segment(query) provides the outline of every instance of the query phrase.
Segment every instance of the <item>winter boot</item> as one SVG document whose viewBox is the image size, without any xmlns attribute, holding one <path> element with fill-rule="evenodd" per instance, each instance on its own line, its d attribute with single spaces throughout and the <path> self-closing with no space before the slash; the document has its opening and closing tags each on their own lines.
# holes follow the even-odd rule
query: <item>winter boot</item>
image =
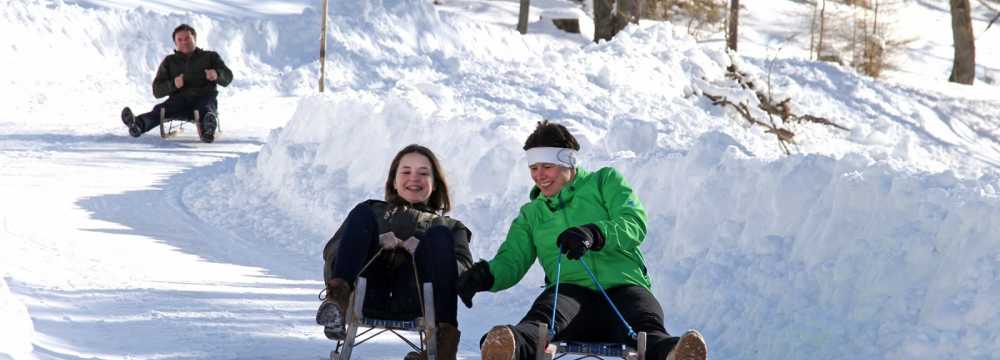
<svg viewBox="0 0 1000 360">
<path fill-rule="evenodd" d="M 508 326 L 496 326 L 488 332 L 481 346 L 481 356 L 483 360 L 513 360 L 515 356 L 515 338 L 512 329 Z"/>
<path fill-rule="evenodd" d="M 209 112 L 204 115 L 200 129 L 201 129 L 200 138 L 203 142 L 208 143 L 212 143 L 214 140 L 214 136 L 217 128 L 218 122 L 217 115 L 213 112 Z"/>
<path fill-rule="evenodd" d="M 324 332 L 327 337 L 332 340 L 343 340 L 346 335 L 345 323 L 346 321 L 346 314 L 349 304 L 349 299 L 351 292 L 350 286 L 343 279 L 335 278 L 329 281 L 326 291 L 326 296 L 319 308 L 316 317 L 317 324 L 324 326 Z"/>
<path fill-rule="evenodd" d="M 670 351 L 665 360 L 707 360 L 707 346 L 701 334 L 696 330 L 689 330 L 683 335 L 673 349 Z"/>
<path fill-rule="evenodd" d="M 456 360 L 459 341 L 461 333 L 455 326 L 447 323 L 438 323 L 436 339 L 437 343 L 437 360 Z M 419 352 L 411 351 L 404 358 L 404 360 L 427 360 L 426 351 Z"/>
<path fill-rule="evenodd" d="M 124 107 L 121 113 L 121 117 L 123 122 L 127 127 L 129 131 L 130 136 L 135 137 L 139 137 L 142 133 L 141 125 L 137 122 L 133 113 L 129 107 Z"/>
</svg>

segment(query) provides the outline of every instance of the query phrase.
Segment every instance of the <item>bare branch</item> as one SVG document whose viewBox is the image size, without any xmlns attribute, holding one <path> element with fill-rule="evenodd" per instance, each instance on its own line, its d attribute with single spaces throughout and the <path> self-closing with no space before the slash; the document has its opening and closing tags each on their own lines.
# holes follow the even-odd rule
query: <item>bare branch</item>
<svg viewBox="0 0 1000 360">
<path fill-rule="evenodd" d="M 988 24 L 986 28 L 985 30 L 984 28 L 984 32 L 990 28 L 993 24 L 995 22 L 999 19 L 1000 19 L 1000 12 L 997 12 L 999 13 L 995 16 L 993 18 Z"/>
<path fill-rule="evenodd" d="M 713 105 L 731 107 L 745 120 L 752 126 L 760 126 L 765 128 L 765 132 L 775 135 L 783 152 L 787 155 L 792 154 L 787 144 L 796 144 L 795 133 L 788 129 L 776 124 L 774 117 L 779 117 L 784 125 L 794 121 L 799 123 L 808 122 L 829 126 L 846 131 L 850 131 L 850 129 L 823 117 L 808 114 L 800 115 L 793 113 L 790 97 L 776 102 L 770 94 L 770 86 L 766 89 L 759 89 L 749 74 L 739 71 L 735 64 L 735 58 L 733 63 L 727 67 L 727 78 L 735 80 L 740 89 L 752 92 L 758 103 L 756 107 L 768 116 L 769 122 L 763 121 L 754 116 L 749 100 L 735 102 L 724 96 L 712 94 L 703 90 L 702 94 L 713 102 Z"/>
</svg>

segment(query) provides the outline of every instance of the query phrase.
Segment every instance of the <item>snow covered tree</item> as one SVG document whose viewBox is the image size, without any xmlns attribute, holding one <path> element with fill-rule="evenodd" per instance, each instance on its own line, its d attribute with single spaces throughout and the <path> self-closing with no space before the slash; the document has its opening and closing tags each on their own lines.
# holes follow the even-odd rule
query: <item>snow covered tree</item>
<svg viewBox="0 0 1000 360">
<path fill-rule="evenodd" d="M 972 30 L 971 15 L 971 9 L 969 0 L 950 0 L 952 27 L 954 46 L 954 55 L 952 72 L 949 81 L 969 85 L 973 84 L 975 77 L 975 38 Z"/>
</svg>

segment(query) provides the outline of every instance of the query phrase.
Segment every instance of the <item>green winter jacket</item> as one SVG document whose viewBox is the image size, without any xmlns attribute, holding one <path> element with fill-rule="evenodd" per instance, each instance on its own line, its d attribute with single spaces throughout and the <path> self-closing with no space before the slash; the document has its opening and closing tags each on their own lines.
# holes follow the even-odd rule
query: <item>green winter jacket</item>
<svg viewBox="0 0 1000 360">
<path fill-rule="evenodd" d="M 641 203 L 621 174 L 612 168 L 606 167 L 592 173 L 578 167 L 576 177 L 558 193 L 550 198 L 542 195 L 536 186 L 530 193 L 531 201 L 521 207 L 518 217 L 512 222 L 507 236 L 496 255 L 489 263 L 490 270 L 494 277 L 494 285 L 490 290 L 495 292 L 509 288 L 519 282 L 537 258 L 546 275 L 546 286 L 552 286 L 556 276 L 557 255 L 562 257 L 560 283 L 577 285 L 597 289 L 579 261 L 569 260 L 559 253 L 556 240 L 560 233 L 570 227 L 594 223 L 605 237 L 604 247 L 597 251 L 588 251 L 581 260 L 586 262 L 604 288 L 611 288 L 623 285 L 635 285 L 650 289 L 651 284 L 639 246 L 644 239 L 646 232 L 646 215 Z"/>
<path fill-rule="evenodd" d="M 152 85 L 155 98 L 161 98 L 165 96 L 177 94 L 188 96 L 201 96 L 217 94 L 216 85 L 228 86 L 233 79 L 233 75 L 231 71 L 225 64 L 217 53 L 213 51 L 206 51 L 197 47 L 189 56 L 177 51 L 165 57 L 160 64 Z M 205 72 L 208 69 L 215 69 L 219 78 L 214 82 L 207 80 Z M 175 86 L 174 78 L 184 73 L 184 86 L 178 90 Z"/>
</svg>

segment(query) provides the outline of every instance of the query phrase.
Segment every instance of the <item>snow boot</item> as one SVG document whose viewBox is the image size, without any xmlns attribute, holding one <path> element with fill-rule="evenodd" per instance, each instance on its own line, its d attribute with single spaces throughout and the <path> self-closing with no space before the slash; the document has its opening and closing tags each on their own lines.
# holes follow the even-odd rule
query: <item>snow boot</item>
<svg viewBox="0 0 1000 360">
<path fill-rule="evenodd" d="M 217 128 L 218 122 L 217 115 L 213 112 L 209 112 L 204 115 L 200 129 L 201 130 L 200 137 L 201 140 L 206 143 L 212 143 L 214 140 L 214 136 Z"/>
<path fill-rule="evenodd" d="M 680 339 L 673 349 L 667 355 L 665 360 L 707 360 L 707 346 L 701 334 L 696 330 L 688 330 Z"/>
<path fill-rule="evenodd" d="M 513 360 L 515 356 L 515 338 L 512 329 L 508 326 L 496 326 L 487 333 L 481 345 L 481 358 L 484 360 Z"/>
<path fill-rule="evenodd" d="M 335 278 L 330 280 L 326 290 L 326 296 L 319 308 L 316 317 L 317 324 L 324 326 L 324 332 L 327 337 L 332 340 L 343 340 L 346 335 L 345 323 L 346 321 L 346 314 L 349 304 L 349 299 L 351 292 L 350 286 L 343 279 Z"/>
<path fill-rule="evenodd" d="M 142 134 L 142 130 L 140 125 L 137 121 L 133 113 L 129 107 L 124 107 L 121 113 L 121 117 L 123 122 L 127 127 L 129 131 L 130 136 L 134 137 L 138 137 Z"/>
<path fill-rule="evenodd" d="M 436 338 L 437 344 L 437 360 L 456 360 L 459 341 L 461 333 L 454 325 L 443 323 L 438 323 L 437 334 Z M 404 356 L 404 360 L 427 360 L 426 351 L 417 352 L 411 351 Z"/>
</svg>

